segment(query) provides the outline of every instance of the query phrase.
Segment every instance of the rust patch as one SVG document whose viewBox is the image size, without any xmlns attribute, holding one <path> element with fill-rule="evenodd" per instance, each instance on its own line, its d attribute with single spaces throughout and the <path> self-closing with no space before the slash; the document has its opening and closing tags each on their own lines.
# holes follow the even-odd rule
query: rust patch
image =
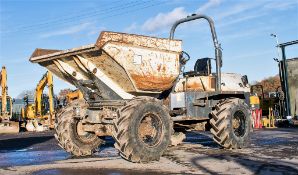
<svg viewBox="0 0 298 175">
<path fill-rule="evenodd" d="M 195 82 L 191 81 L 193 82 L 188 81 L 186 87 L 187 90 L 203 90 L 203 87 L 201 83 Z"/>
<path fill-rule="evenodd" d="M 214 77 L 210 77 L 209 81 L 210 83 L 210 85 L 209 85 L 211 89 L 215 89 L 216 85 L 216 78 Z"/>
<path fill-rule="evenodd" d="M 131 76 L 136 85 L 139 90 L 150 91 L 162 91 L 170 89 L 174 82 L 176 77 L 168 77 L 156 76 L 148 75 L 150 76 L 141 75 L 131 74 Z"/>
<path fill-rule="evenodd" d="M 157 71 L 160 72 L 161 68 L 162 65 L 160 63 L 157 67 Z"/>
<path fill-rule="evenodd" d="M 177 92 L 192 91 L 214 91 L 215 82 L 215 78 L 210 76 L 200 76 L 196 77 L 192 77 L 184 78 L 180 79 L 175 88 L 176 93 Z"/>
<path fill-rule="evenodd" d="M 168 89 L 173 85 L 173 82 L 179 74 L 179 67 L 175 67 L 179 57 L 177 53 L 173 53 L 161 51 L 153 50 L 149 48 L 141 48 L 135 47 L 116 44 L 108 43 L 102 48 L 107 53 L 116 61 L 122 66 L 131 77 L 135 84 L 137 90 L 146 91 L 153 91 L 158 92 L 163 90 Z"/>
<path fill-rule="evenodd" d="M 165 73 L 167 70 L 165 65 L 164 64 L 162 69 L 163 73 Z"/>
</svg>

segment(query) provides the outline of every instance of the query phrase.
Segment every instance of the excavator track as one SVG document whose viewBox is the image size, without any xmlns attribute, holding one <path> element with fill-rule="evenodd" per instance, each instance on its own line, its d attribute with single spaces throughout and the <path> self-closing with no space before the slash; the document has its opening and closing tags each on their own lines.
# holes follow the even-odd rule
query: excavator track
<svg viewBox="0 0 298 175">
<path fill-rule="evenodd" d="M 0 134 L 9 133 L 18 133 L 20 129 L 19 124 L 19 122 L 10 121 L 8 122 L 1 122 L 0 125 Z"/>
</svg>

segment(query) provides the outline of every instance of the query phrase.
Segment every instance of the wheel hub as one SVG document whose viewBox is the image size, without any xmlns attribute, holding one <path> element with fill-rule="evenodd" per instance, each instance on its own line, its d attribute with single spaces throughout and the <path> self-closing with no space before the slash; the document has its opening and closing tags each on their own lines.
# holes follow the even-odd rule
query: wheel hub
<svg viewBox="0 0 298 175">
<path fill-rule="evenodd" d="M 149 146 L 153 146 L 160 142 L 160 133 L 162 132 L 161 121 L 158 115 L 151 113 L 147 113 L 149 114 L 145 114 L 140 123 L 138 129 L 138 134 L 139 140 L 140 140 L 144 143 Z"/>
<path fill-rule="evenodd" d="M 240 123 L 241 124 L 239 119 L 235 119 L 234 117 L 233 122 L 233 129 L 236 129 L 240 127 Z"/>
<path fill-rule="evenodd" d="M 93 140 L 94 136 L 95 137 L 97 136 L 93 133 L 88 132 L 84 131 L 84 127 L 83 126 L 82 121 L 79 121 L 79 120 L 75 122 L 76 124 L 74 125 L 74 129 L 76 137 L 82 141 L 82 142 L 86 142 L 87 143 Z"/>
<path fill-rule="evenodd" d="M 245 114 L 241 111 L 239 110 L 235 112 L 233 116 L 232 123 L 233 130 L 235 135 L 239 137 L 240 137 L 244 136 L 245 132 Z"/>
<path fill-rule="evenodd" d="M 82 137 L 82 136 L 86 136 L 87 134 L 88 133 L 83 130 L 83 125 L 81 121 L 79 123 L 78 121 L 77 128 L 77 134 Z"/>
</svg>

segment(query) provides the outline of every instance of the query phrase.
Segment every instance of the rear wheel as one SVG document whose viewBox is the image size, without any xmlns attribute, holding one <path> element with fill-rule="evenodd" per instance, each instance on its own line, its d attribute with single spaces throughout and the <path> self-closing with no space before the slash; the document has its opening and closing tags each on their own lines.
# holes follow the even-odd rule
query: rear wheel
<svg viewBox="0 0 298 175">
<path fill-rule="evenodd" d="M 168 146 L 169 145 L 172 132 L 172 123 L 169 115 L 167 110 L 160 101 L 154 98 L 146 97 L 138 97 L 128 102 L 126 106 L 122 107 L 118 112 L 118 116 L 114 122 L 114 130 L 113 136 L 115 140 L 115 148 L 119 150 L 120 154 L 123 158 L 132 162 L 148 162 L 156 160 L 159 160 L 161 156 Z"/>
<path fill-rule="evenodd" d="M 83 131 L 81 119 L 74 118 L 74 114 L 73 109 L 75 105 L 79 105 L 83 114 L 87 107 L 84 101 L 82 100 L 78 100 L 71 103 L 63 109 L 61 111 L 57 116 L 56 121 L 55 128 L 55 132 L 56 130 L 55 136 L 58 142 L 59 146 L 66 150 L 68 152 L 75 156 L 85 156 L 92 155 L 95 150 L 99 147 L 102 142 L 102 140 L 100 139 L 93 133 Z"/>
<path fill-rule="evenodd" d="M 234 98 L 235 99 L 228 99 L 221 103 L 217 105 L 212 113 L 212 119 L 209 121 L 212 127 L 210 131 L 213 135 L 214 141 L 220 145 L 225 148 L 233 148 L 235 149 L 244 147 L 249 139 L 250 134 L 251 120 L 251 116 L 249 108 L 247 104 L 243 100 Z"/>
</svg>

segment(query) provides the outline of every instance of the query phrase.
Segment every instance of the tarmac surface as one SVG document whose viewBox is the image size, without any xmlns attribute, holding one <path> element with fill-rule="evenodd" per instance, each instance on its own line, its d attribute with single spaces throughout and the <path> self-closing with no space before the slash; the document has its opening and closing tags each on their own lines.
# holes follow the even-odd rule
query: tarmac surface
<svg viewBox="0 0 298 175">
<path fill-rule="evenodd" d="M 142 164 L 131 163 L 124 160 L 119 156 L 117 151 L 113 147 L 113 142 L 112 138 L 107 138 L 105 144 L 98 149 L 102 151 L 95 153 L 93 157 L 79 158 L 72 157 L 58 146 L 52 131 L 37 133 L 24 132 L 17 134 L 4 134 L 0 135 L 0 174 L 29 174 L 40 175 L 81 174 L 90 174 L 127 175 L 132 174 L 136 175 L 141 174 L 271 174 L 298 174 L 298 128 L 279 128 L 277 129 L 265 129 L 255 130 L 252 134 L 251 142 L 246 149 L 234 150 L 228 150 L 222 149 L 213 141 L 210 132 L 190 132 L 182 144 L 175 147 L 169 147 L 160 160 L 152 163 Z"/>
</svg>

